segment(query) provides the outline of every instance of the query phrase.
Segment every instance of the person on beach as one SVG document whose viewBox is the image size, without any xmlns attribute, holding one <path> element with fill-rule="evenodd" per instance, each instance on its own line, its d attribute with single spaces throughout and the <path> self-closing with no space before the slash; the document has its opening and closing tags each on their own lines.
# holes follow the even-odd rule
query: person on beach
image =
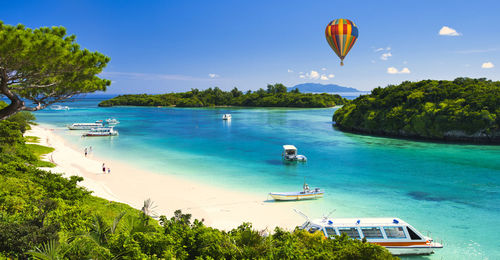
<svg viewBox="0 0 500 260">
<path fill-rule="evenodd" d="M 92 151 L 92 146 L 90 146 L 89 149 L 89 153 L 93 152 Z"/>
<path fill-rule="evenodd" d="M 103 162 L 102 166 L 103 174 L 107 173 L 106 172 L 105 162 L 104 164 Z"/>
<path fill-rule="evenodd" d="M 108 174 L 110 174 L 110 170 L 111 171 L 109 167 L 107 169 Z"/>
<path fill-rule="evenodd" d="M 87 157 L 88 151 L 86 146 L 84 150 L 85 157 Z"/>
</svg>

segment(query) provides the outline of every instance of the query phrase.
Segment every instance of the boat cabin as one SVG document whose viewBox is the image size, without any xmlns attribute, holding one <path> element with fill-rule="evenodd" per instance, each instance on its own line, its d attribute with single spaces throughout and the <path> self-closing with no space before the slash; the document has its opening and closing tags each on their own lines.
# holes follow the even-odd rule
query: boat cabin
<svg viewBox="0 0 500 260">
<path fill-rule="evenodd" d="M 312 233 L 319 231 L 327 238 L 334 238 L 345 233 L 352 239 L 365 239 L 369 242 L 386 247 L 393 255 L 426 255 L 434 253 L 434 249 L 444 247 L 439 243 L 435 242 L 430 238 L 423 235 L 413 227 L 404 221 L 398 218 L 367 218 L 353 219 L 349 218 L 335 219 L 324 218 L 315 220 L 307 220 L 300 228 Z"/>
</svg>

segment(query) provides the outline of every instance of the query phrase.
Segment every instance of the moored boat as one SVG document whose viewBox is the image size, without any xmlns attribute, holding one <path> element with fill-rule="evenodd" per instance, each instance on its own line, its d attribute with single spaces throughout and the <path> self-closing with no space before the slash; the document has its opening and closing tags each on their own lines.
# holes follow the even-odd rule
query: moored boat
<svg viewBox="0 0 500 260">
<path fill-rule="evenodd" d="M 282 158 L 287 161 L 299 161 L 303 162 L 307 161 L 307 157 L 303 155 L 298 155 L 297 152 L 297 148 L 293 145 L 283 145 L 283 147 Z"/>
<path fill-rule="evenodd" d="M 50 109 L 53 110 L 67 110 L 71 109 L 67 106 L 55 105 L 50 106 Z"/>
<path fill-rule="evenodd" d="M 103 124 L 101 123 L 95 122 L 97 123 L 75 123 L 68 126 L 69 129 L 72 130 L 89 130 L 93 128 L 103 127 Z"/>
<path fill-rule="evenodd" d="M 222 118 L 224 120 L 231 120 L 232 117 L 231 114 L 224 114 Z"/>
<path fill-rule="evenodd" d="M 324 194 L 324 193 L 320 188 L 316 188 L 312 190 L 309 187 L 307 183 L 304 183 L 303 190 L 304 191 L 290 192 L 272 192 L 268 194 L 275 200 L 282 201 L 306 200 L 322 198 Z"/>
<path fill-rule="evenodd" d="M 308 219 L 300 228 L 312 233 L 318 232 L 322 232 L 325 237 L 333 239 L 337 236 L 341 235 L 345 233 L 352 239 L 366 239 L 367 242 L 386 247 L 393 255 L 428 255 L 433 254 L 435 249 L 444 248 L 441 243 L 434 242 L 432 238 L 423 235 L 412 226 L 399 218 L 324 218 L 312 220 Z"/>
<path fill-rule="evenodd" d="M 99 128 L 94 128 L 92 129 L 88 132 L 83 135 L 84 136 L 114 136 L 118 135 L 118 131 L 117 131 L 113 129 L 115 127 L 97 127 Z"/>
</svg>

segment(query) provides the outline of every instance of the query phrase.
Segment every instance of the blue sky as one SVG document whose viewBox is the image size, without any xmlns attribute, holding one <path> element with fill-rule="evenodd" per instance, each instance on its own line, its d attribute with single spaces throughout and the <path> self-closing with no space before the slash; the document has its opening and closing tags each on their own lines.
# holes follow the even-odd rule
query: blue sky
<svg viewBox="0 0 500 260">
<path fill-rule="evenodd" d="M 500 2 L 494 1 L 272 1 L 102 1 L 5 1 L 0 9 L 0 20 L 7 24 L 24 24 L 31 28 L 60 25 L 67 27 L 68 33 L 77 35 L 77 41 L 82 47 L 109 55 L 111 61 L 102 76 L 113 81 L 108 93 L 160 93 L 218 86 L 224 90 L 236 86 L 243 90 L 263 88 L 269 83 L 282 83 L 288 86 L 306 82 L 332 83 L 364 90 L 408 80 L 435 79 L 453 79 L 460 76 L 479 77 L 500 80 Z M 338 59 L 328 45 L 324 35 L 325 26 L 335 18 L 346 18 L 355 22 L 359 29 L 359 38 L 345 60 L 345 66 L 340 67 Z"/>
</svg>

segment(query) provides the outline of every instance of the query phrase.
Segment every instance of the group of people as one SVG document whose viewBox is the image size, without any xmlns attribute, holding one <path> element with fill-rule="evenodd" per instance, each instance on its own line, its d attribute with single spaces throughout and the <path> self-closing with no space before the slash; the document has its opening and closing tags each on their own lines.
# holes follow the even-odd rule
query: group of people
<svg viewBox="0 0 500 260">
<path fill-rule="evenodd" d="M 88 154 L 92 152 L 92 146 L 87 147 L 89 148 L 85 147 L 84 150 L 85 157 L 87 157 Z"/>
<path fill-rule="evenodd" d="M 104 162 L 102 165 L 102 170 L 103 174 L 106 174 L 106 171 L 109 175 L 111 172 L 111 170 L 108 166 L 107 168 Z M 85 157 L 92 152 L 92 146 L 87 147 L 89 148 L 85 147 L 84 150 Z"/>
<path fill-rule="evenodd" d="M 106 170 L 109 175 L 111 172 L 110 168 L 108 167 L 107 169 L 104 162 L 102 165 L 102 168 L 103 174 L 106 174 Z"/>
</svg>

